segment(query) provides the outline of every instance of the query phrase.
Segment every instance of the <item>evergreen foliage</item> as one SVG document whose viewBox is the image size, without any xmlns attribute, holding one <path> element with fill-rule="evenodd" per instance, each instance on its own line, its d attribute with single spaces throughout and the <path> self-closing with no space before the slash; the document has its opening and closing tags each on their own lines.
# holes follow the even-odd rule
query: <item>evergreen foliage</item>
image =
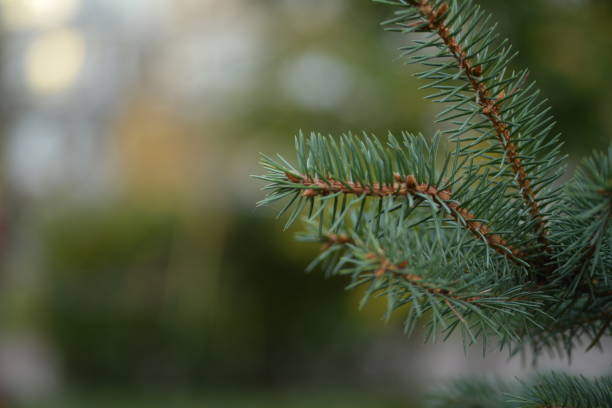
<svg viewBox="0 0 612 408">
<path fill-rule="evenodd" d="M 581 376 L 577 377 L 564 374 L 548 373 L 550 374 L 536 376 L 527 382 L 510 384 L 498 381 L 486 380 L 462 380 L 456 381 L 441 389 L 431 397 L 430 404 L 433 408 L 454 408 L 458 407 L 481 408 L 549 408 L 564 407 L 581 408 L 608 407 L 612 406 L 612 378 L 604 377 L 591 380 Z"/>
<path fill-rule="evenodd" d="M 371 296 L 385 296 L 388 304 L 387 316 L 399 308 L 405 313 L 405 329 L 409 334 L 420 320 L 425 321 L 427 338 L 444 339 L 459 330 L 467 346 L 480 340 L 486 346 L 492 337 L 512 354 L 531 349 L 536 358 L 545 350 L 568 356 L 580 343 L 590 348 L 600 345 L 601 339 L 612 334 L 612 145 L 607 153 L 596 153 L 581 165 L 567 184 L 558 182 L 566 169 L 559 135 L 554 133 L 554 119 L 526 69 L 516 70 L 511 66 L 516 53 L 508 41 L 500 38 L 490 15 L 470 0 L 376 0 L 396 7 L 395 16 L 384 24 L 388 30 L 409 34 L 410 43 L 401 50 L 408 63 L 422 65 L 423 88 L 433 90 L 429 98 L 442 105 L 437 120 L 441 130 L 431 138 L 407 133 L 382 140 L 372 135 L 344 135 L 339 138 L 317 134 L 296 136 L 297 159 L 294 165 L 280 156 L 262 158 L 269 194 L 260 204 L 287 201 L 279 215 L 287 214 L 286 229 L 304 214 L 308 230 L 299 236 L 300 240 L 323 243 L 323 251 L 310 267 L 321 265 L 328 275 L 349 275 L 352 287 L 366 285 L 364 304 Z M 499 386 L 489 383 L 461 383 L 446 394 L 451 402 L 454 394 L 468 396 L 479 386 L 483 401 L 445 406 L 596 407 L 611 406 L 611 379 L 592 380 L 556 375 L 540 377 L 524 387 L 514 401 L 504 405 Z"/>
</svg>

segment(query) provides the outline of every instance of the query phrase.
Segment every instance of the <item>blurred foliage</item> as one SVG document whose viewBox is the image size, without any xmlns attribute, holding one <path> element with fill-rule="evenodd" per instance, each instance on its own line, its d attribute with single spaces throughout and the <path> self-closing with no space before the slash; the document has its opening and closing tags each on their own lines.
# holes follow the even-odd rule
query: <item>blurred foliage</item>
<svg viewBox="0 0 612 408">
<path fill-rule="evenodd" d="M 212 395 L 194 396 L 188 392 L 176 397 L 154 397 L 149 394 L 141 397 L 135 396 L 128 398 L 111 394 L 79 394 L 68 399 L 52 400 L 42 404 L 43 408 L 79 408 L 85 406 L 89 408 L 107 407 L 120 408 L 165 408 L 169 407 L 178 408 L 282 408 L 313 408 L 317 407 L 338 408 L 411 408 L 413 404 L 408 404 L 400 398 L 380 395 L 362 395 L 358 392 L 336 391 L 332 393 L 315 393 L 307 395 L 288 393 L 270 395 L 262 392 L 247 392 L 227 394 L 223 393 L 216 393 Z M 26 404 L 21 408 L 41 408 L 39 404 L 30 406 Z"/>
<path fill-rule="evenodd" d="M 82 380 L 93 379 L 97 381 L 105 378 L 123 382 L 139 374 L 155 376 L 156 367 L 164 367 L 175 358 L 197 360 L 202 350 L 182 343 L 193 336 L 201 335 L 204 328 L 202 319 L 196 320 L 190 336 L 180 336 L 180 322 L 165 315 L 171 300 L 167 295 L 167 286 L 171 279 L 169 266 L 177 221 L 172 214 L 155 213 L 145 209 L 129 209 L 119 208 L 77 212 L 54 219 L 45 232 L 46 248 L 48 252 L 46 261 L 50 272 L 46 286 L 46 322 L 55 342 L 68 351 L 65 362 L 68 370 Z M 171 350 L 166 349 L 168 344 L 181 345 Z"/>
<path fill-rule="evenodd" d="M 298 382 L 318 369 L 308 361 L 323 348 L 328 349 L 324 356 L 346 366 L 351 364 L 350 346 L 360 338 L 342 297 L 343 282 L 321 280 L 320 276 L 302 274 L 305 260 L 295 256 L 291 247 L 277 237 L 264 218 L 244 217 L 231 224 L 225 236 L 219 276 L 205 256 L 211 243 L 189 232 L 207 228 L 208 221 L 180 217 L 175 214 L 138 207 L 115 206 L 94 210 L 90 208 L 54 217 L 43 233 L 47 253 L 44 262 L 49 268 L 43 301 L 46 305 L 43 316 L 47 331 L 62 350 L 67 371 L 82 384 L 182 384 L 192 381 L 209 384 L 238 383 L 242 380 L 267 385 Z"/>
</svg>

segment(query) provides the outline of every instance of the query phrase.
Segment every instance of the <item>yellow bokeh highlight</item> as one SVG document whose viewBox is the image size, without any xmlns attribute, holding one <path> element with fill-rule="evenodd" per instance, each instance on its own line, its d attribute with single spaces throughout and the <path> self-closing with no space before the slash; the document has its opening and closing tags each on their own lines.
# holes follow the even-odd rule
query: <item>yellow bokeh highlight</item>
<svg viewBox="0 0 612 408">
<path fill-rule="evenodd" d="M 69 29 L 57 29 L 40 36 L 32 43 L 26 54 L 25 74 L 27 82 L 33 91 L 44 94 L 57 92 L 66 89 L 74 82 L 83 68 L 86 50 L 85 42 L 82 34 L 75 30 Z"/>
<path fill-rule="evenodd" d="M 0 0 L 0 5 L 2 22 L 6 28 L 13 30 L 36 29 L 56 27 L 65 23 L 77 13 L 79 6 L 79 0 Z"/>
</svg>

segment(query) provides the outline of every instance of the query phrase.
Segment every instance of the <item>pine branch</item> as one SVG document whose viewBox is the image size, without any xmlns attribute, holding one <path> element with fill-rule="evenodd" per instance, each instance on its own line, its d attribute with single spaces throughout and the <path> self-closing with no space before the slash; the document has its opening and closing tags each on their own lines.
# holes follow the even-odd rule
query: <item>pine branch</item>
<svg viewBox="0 0 612 408">
<path fill-rule="evenodd" d="M 501 148 L 502 160 L 509 162 L 513 178 L 533 220 L 531 224 L 545 253 L 552 254 L 551 243 L 547 235 L 550 222 L 543 214 L 537 192 L 541 190 L 540 169 L 534 174 L 529 174 L 528 169 L 535 170 L 540 162 L 550 168 L 550 159 L 557 155 L 559 144 L 555 137 L 543 143 L 549 147 L 554 146 L 544 160 L 537 160 L 530 153 L 546 150 L 542 145 L 549 130 L 550 118 L 543 116 L 548 111 L 539 103 L 535 103 L 536 92 L 530 92 L 533 84 L 526 87 L 527 70 L 505 79 L 505 72 L 513 56 L 503 41 L 495 50 L 489 51 L 495 40 L 494 29 L 487 25 L 489 17 L 469 0 L 448 2 L 437 0 L 410 0 L 412 1 L 382 2 L 408 8 L 398 12 L 398 17 L 386 23 L 396 25 L 398 31 L 431 33 L 435 38 L 425 41 L 416 41 L 416 46 L 406 47 L 406 54 L 414 55 L 411 60 L 433 68 L 418 75 L 433 82 L 427 86 L 441 90 L 435 97 L 441 102 L 452 103 L 451 107 L 442 112 L 440 121 L 448 121 L 460 127 L 449 132 L 452 139 L 466 141 L 466 132 L 475 131 L 482 133 L 470 147 L 491 139 L 492 132 Z M 453 65 L 439 60 L 445 57 L 451 57 L 460 71 L 455 74 L 447 72 Z M 417 54 L 430 46 L 441 50 L 433 56 Z M 469 91 L 475 95 L 476 104 L 464 94 Z M 451 85 L 459 79 L 463 80 L 463 85 Z M 540 265 L 549 261 L 540 259 Z M 483 121 L 474 119 L 483 116 Z M 492 159 L 490 164 L 500 160 Z"/>
<path fill-rule="evenodd" d="M 464 72 L 472 88 L 476 93 L 484 115 L 489 119 L 496 132 L 500 142 L 504 148 L 513 171 L 517 177 L 517 182 L 520 187 L 523 198 L 529 207 L 532 216 L 537 220 L 539 239 L 549 253 L 550 251 L 550 244 L 546 236 L 546 222 L 542 215 L 526 171 L 518 154 L 518 148 L 513 142 L 508 126 L 501 120 L 502 105 L 506 95 L 503 90 L 497 95 L 492 95 L 491 91 L 484 82 L 478 80 L 482 73 L 482 65 L 474 65 L 458 42 L 444 22 L 445 17 L 449 10 L 448 3 L 443 2 L 436 10 L 428 0 L 421 0 L 418 4 L 419 12 L 429 21 L 428 30 L 436 31 L 456 59 L 459 66 Z"/>
<path fill-rule="evenodd" d="M 611 249 L 612 239 L 612 145 L 606 154 L 597 153 L 583 162 L 577 169 L 573 179 L 567 186 L 562 204 L 559 208 L 553 236 L 557 244 L 556 257 L 561 267 L 558 272 L 561 281 L 574 291 L 592 292 L 596 291 L 600 293 L 612 290 L 612 281 L 608 272 L 612 269 Z"/>
<path fill-rule="evenodd" d="M 431 319 L 427 322 L 428 332 L 425 337 L 435 339 L 439 333 L 447 338 L 459 327 L 466 343 L 473 344 L 481 336 L 485 338 L 492 333 L 498 338 L 502 347 L 519 340 L 519 330 L 526 325 L 532 325 L 542 318 L 540 310 L 547 298 L 538 293 L 531 292 L 526 285 L 518 285 L 509 277 L 503 278 L 503 272 L 496 277 L 480 275 L 469 258 L 457 263 L 458 251 L 464 251 L 464 246 L 447 242 L 442 245 L 430 234 L 405 234 L 401 225 L 384 219 L 383 224 L 396 226 L 377 233 L 372 223 L 361 234 L 352 236 L 340 235 L 342 239 L 337 241 L 335 235 L 331 237 L 332 246 L 326 246 L 323 256 L 318 257 L 316 262 L 324 262 L 327 255 L 337 255 L 339 250 L 344 250 L 340 261 L 328 272 L 332 275 L 351 276 L 350 288 L 367 285 L 362 306 L 373 296 L 386 296 L 388 304 L 387 319 L 394 310 L 406 307 L 407 315 L 405 323 L 406 332 L 412 332 L 417 322 L 431 312 Z M 383 218 L 396 218 L 397 214 L 385 212 Z M 503 268 L 503 264 L 492 264 L 490 269 Z M 325 234 L 322 241 L 331 242 Z"/>
<path fill-rule="evenodd" d="M 279 215 L 292 209 L 287 226 L 296 220 L 308 205 L 310 214 L 324 219 L 329 206 L 334 208 L 321 226 L 330 221 L 332 230 L 336 230 L 346 223 L 346 216 L 352 207 L 359 206 L 358 219 L 363 219 L 367 197 L 376 200 L 393 199 L 397 204 L 397 212 L 422 206 L 435 208 L 435 213 L 429 221 L 439 228 L 444 219 L 454 219 L 456 227 L 470 231 L 472 235 L 498 253 L 522 268 L 529 264 L 520 248 L 513 247 L 503 234 L 492 227 L 495 221 L 506 216 L 510 202 L 489 199 L 506 188 L 506 184 L 486 185 L 487 174 L 479 174 L 478 168 L 458 176 L 457 167 L 464 164 L 447 153 L 442 170 L 438 169 L 437 161 L 439 138 L 430 143 L 423 138 L 405 134 L 402 143 L 390 136 L 386 147 L 375 139 L 366 136 L 359 138 L 347 134 L 337 141 L 333 138 L 313 134 L 307 141 L 301 134 L 296 140 L 299 170 L 279 155 L 278 161 L 265 156 L 261 159 L 263 166 L 268 169 L 268 175 L 256 177 L 271 183 L 264 188 L 273 191 L 258 205 L 264 205 L 292 196 L 287 206 L 282 209 Z M 478 213 L 468 208 L 461 201 L 478 208 Z M 320 209 L 313 211 L 318 203 Z M 380 216 L 380 207 L 375 216 Z"/>
<path fill-rule="evenodd" d="M 433 408 L 461 408 L 465 407 L 492 408 L 606 408 L 612 406 L 612 377 L 603 377 L 592 379 L 588 379 L 582 376 L 577 377 L 564 374 L 552 374 L 534 376 L 530 381 L 518 383 L 508 383 L 486 379 L 474 380 L 461 380 L 453 382 L 437 390 L 429 398 L 430 402 L 429 406 Z"/>
<path fill-rule="evenodd" d="M 546 313 L 553 317 L 544 319 L 539 324 L 544 328 L 526 327 L 521 331 L 520 336 L 525 341 L 516 346 L 513 352 L 514 355 L 525 352 L 529 349 L 533 352 L 534 363 L 539 355 L 546 350 L 561 356 L 566 356 L 571 359 L 574 349 L 581 347 L 586 350 L 591 349 L 599 345 L 603 336 L 612 336 L 612 329 L 609 322 L 612 315 L 612 309 L 611 304 L 612 296 L 601 296 L 593 299 L 586 295 L 582 295 L 578 297 L 565 299 L 561 298 L 562 294 L 558 292 L 550 295 L 558 301 L 545 305 Z"/>
<path fill-rule="evenodd" d="M 404 261 L 399 264 L 395 264 L 383 254 L 378 254 L 370 252 L 365 255 L 366 259 L 371 260 L 373 265 L 371 267 L 374 271 L 374 277 L 379 278 L 387 276 L 393 279 L 403 279 L 407 281 L 413 286 L 430 294 L 434 295 L 438 295 L 455 300 L 470 303 L 476 302 L 490 296 L 471 296 L 467 297 L 453 294 L 452 290 L 429 283 L 423 281 L 423 278 L 413 273 L 402 273 L 402 271 L 407 269 L 410 265 L 409 261 Z M 526 300 L 522 298 L 510 299 L 510 301 L 521 300 Z M 464 323 L 465 319 L 458 315 L 458 316 Z M 451 309 L 453 306 L 447 303 Z"/>
<path fill-rule="evenodd" d="M 389 312 L 407 306 L 406 331 L 410 332 L 421 318 L 428 314 L 428 337 L 441 333 L 447 336 L 459 327 L 467 343 L 473 344 L 479 336 L 494 333 L 502 346 L 509 346 L 516 353 L 530 346 L 537 356 L 544 350 L 556 350 L 568 356 L 581 341 L 588 341 L 588 349 L 600 344 L 602 337 L 612 335 L 611 301 L 612 289 L 612 146 L 607 155 L 597 154 L 578 169 L 572 182 L 558 188 L 555 184 L 563 170 L 559 136 L 549 135 L 555 124 L 533 83 L 527 83 L 528 70 L 512 71 L 510 66 L 515 54 L 505 40 L 500 42 L 488 15 L 470 0 L 379 0 L 400 7 L 388 24 L 401 33 L 420 33 L 410 46 L 402 48 L 410 62 L 424 65 L 428 69 L 418 74 L 436 93 L 430 97 L 446 106 L 437 121 L 451 126 L 430 140 L 405 133 L 400 140 L 390 135 L 385 144 L 374 137 L 345 135 L 339 138 L 316 135 L 296 137 L 296 165 L 281 157 L 261 159 L 268 173 L 257 178 L 267 181 L 268 195 L 259 205 L 287 201 L 278 216 L 289 213 L 286 229 L 305 213 L 308 230 L 299 239 L 322 244 L 322 251 L 308 269 L 321 265 L 328 275 L 351 275 L 353 287 L 367 284 L 365 300 L 374 295 L 387 297 Z M 440 135 L 448 135 L 454 149 L 447 153 L 439 154 Z"/>
<path fill-rule="evenodd" d="M 500 254 L 514 260 L 525 255 L 518 249 L 512 248 L 502 236 L 491 232 L 491 228 L 484 222 L 476 220 L 475 216 L 467 209 L 462 207 L 456 201 L 452 201 L 453 192 L 448 189 L 443 190 L 431 185 L 417 182 L 414 175 L 405 175 L 394 174 L 395 183 L 391 184 L 372 183 L 369 187 L 349 180 L 341 181 L 327 176 L 325 180 L 286 173 L 287 181 L 298 184 L 306 188 L 300 193 L 305 197 L 327 196 L 331 194 L 339 193 L 382 198 L 382 197 L 421 196 L 426 195 L 436 204 L 447 207 L 452 210 L 450 216 L 472 233 L 478 240 L 483 236 L 489 246 Z"/>
<path fill-rule="evenodd" d="M 535 380 L 528 383 L 523 384 L 523 390 L 520 396 L 515 397 L 513 401 L 519 404 L 520 408 L 606 408 L 612 406 L 612 377 L 603 377 L 592 380 L 590 380 L 582 376 L 576 377 L 564 374 L 553 374 L 537 376 Z"/>
</svg>

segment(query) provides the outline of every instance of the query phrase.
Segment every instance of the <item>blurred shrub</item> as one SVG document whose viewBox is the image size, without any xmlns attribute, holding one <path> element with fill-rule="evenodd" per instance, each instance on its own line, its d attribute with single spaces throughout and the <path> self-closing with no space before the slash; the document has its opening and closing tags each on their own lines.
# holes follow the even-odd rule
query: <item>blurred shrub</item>
<svg viewBox="0 0 612 408">
<path fill-rule="evenodd" d="M 81 380 L 94 379 L 121 381 L 131 378 L 152 375 L 162 367 L 167 371 L 168 345 L 177 336 L 171 321 L 165 314 L 167 301 L 166 287 L 171 271 L 168 266 L 178 219 L 172 214 L 143 210 L 139 208 L 111 208 L 102 210 L 74 212 L 58 218 L 48 225 L 45 232 L 46 259 L 49 271 L 46 287 L 47 327 L 61 351 L 68 372 Z"/>
<path fill-rule="evenodd" d="M 46 330 L 59 350 L 69 376 L 80 384 L 175 384 L 248 382 L 265 385 L 307 380 L 319 381 L 320 375 L 338 373 L 337 382 L 343 382 L 340 368 L 352 361 L 351 351 L 359 340 L 358 327 L 349 315 L 352 306 L 347 304 L 342 289 L 344 282 L 323 280 L 320 275 L 304 275 L 305 261 L 311 254 L 296 257 L 294 245 L 283 240 L 280 232 L 270 228 L 268 219 L 247 216 L 231 223 L 226 233 L 214 234 L 214 220 L 134 207 L 115 206 L 97 210 L 85 209 L 55 217 L 44 228 L 45 265 L 48 271 L 44 287 L 44 319 Z M 216 240 L 219 253 L 213 252 L 210 240 Z"/>
</svg>

